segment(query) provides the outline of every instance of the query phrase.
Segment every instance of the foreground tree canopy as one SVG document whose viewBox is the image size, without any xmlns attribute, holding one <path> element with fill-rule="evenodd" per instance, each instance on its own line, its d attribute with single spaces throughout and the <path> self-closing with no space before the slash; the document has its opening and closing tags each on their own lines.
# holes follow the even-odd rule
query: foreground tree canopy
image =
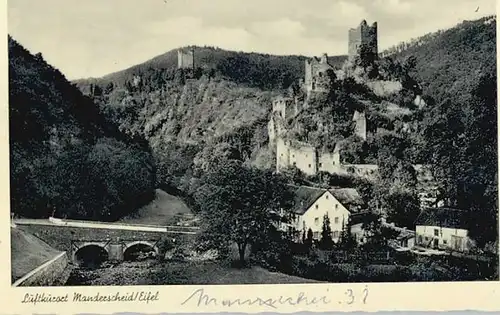
<svg viewBox="0 0 500 315">
<path fill-rule="evenodd" d="M 246 247 L 264 238 L 278 219 L 276 213 L 282 209 L 288 209 L 293 198 L 289 187 L 279 176 L 269 172 L 243 166 L 240 161 L 230 160 L 209 171 L 202 177 L 200 186 L 194 197 L 200 206 L 202 216 L 205 224 L 203 238 L 206 246 L 221 249 L 227 248 L 235 242 L 238 246 L 240 262 L 244 263 Z"/>
</svg>

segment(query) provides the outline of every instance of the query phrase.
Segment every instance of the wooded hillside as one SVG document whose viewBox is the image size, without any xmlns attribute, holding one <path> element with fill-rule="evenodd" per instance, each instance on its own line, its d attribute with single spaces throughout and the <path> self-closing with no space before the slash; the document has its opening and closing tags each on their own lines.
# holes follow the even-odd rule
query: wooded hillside
<svg viewBox="0 0 500 315">
<path fill-rule="evenodd" d="M 35 218 L 43 218 L 51 215 L 79 219 L 115 220 L 152 199 L 155 180 L 155 169 L 148 144 L 139 138 L 135 139 L 118 131 L 117 127 L 102 115 L 91 99 L 85 96 L 56 69 L 46 63 L 41 54 L 33 55 L 9 36 L 9 87 L 11 202 L 11 211 L 17 215 Z"/>
</svg>

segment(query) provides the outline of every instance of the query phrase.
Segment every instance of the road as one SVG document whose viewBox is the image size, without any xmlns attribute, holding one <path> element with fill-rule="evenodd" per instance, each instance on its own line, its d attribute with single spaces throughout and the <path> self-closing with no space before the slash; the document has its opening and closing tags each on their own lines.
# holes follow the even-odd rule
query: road
<svg viewBox="0 0 500 315">
<path fill-rule="evenodd" d="M 87 221 L 54 219 L 13 219 L 12 222 L 17 225 L 36 225 L 59 226 L 86 228 L 101 229 L 124 230 L 134 231 L 153 232 L 175 233 L 180 234 L 197 234 L 199 228 L 195 227 L 171 226 L 140 225 L 136 224 L 129 224 L 94 221 Z"/>
</svg>

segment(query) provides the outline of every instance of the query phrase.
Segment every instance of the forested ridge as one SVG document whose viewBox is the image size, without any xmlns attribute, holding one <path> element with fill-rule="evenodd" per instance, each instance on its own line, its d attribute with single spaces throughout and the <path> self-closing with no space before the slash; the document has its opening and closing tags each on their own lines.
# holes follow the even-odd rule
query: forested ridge
<svg viewBox="0 0 500 315">
<path fill-rule="evenodd" d="M 51 215 L 73 218 L 103 220 L 113 220 L 147 202 L 152 198 L 155 181 L 155 169 L 148 144 L 142 139 L 121 133 L 115 125 L 104 116 L 90 98 L 83 96 L 77 87 L 68 82 L 62 73 L 45 62 L 41 53 L 33 55 L 9 36 L 9 128 L 11 187 L 11 212 L 20 216 L 39 218 L 45 218 Z"/>
</svg>

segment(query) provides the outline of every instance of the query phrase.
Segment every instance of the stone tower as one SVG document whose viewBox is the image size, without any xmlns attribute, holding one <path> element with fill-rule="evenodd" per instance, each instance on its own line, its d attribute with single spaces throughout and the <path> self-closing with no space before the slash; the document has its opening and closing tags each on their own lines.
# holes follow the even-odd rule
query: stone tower
<svg viewBox="0 0 500 315">
<path fill-rule="evenodd" d="M 379 55 L 378 54 L 378 43 L 377 26 L 377 22 L 374 22 L 370 27 L 364 19 L 357 28 L 353 28 L 349 29 L 348 36 L 348 54 L 350 59 L 351 59 L 359 55 L 359 49 L 361 45 L 365 45 L 371 49 L 375 56 Z"/>
<path fill-rule="evenodd" d="M 331 79 L 329 76 L 328 71 L 334 71 L 334 69 L 328 62 L 328 58 L 327 54 L 323 54 L 321 58 L 314 57 L 311 59 L 305 61 L 305 71 L 304 86 L 308 96 L 312 92 L 320 92 L 327 93 L 331 88 L 332 84 Z"/>
<path fill-rule="evenodd" d="M 180 49 L 176 52 L 178 52 L 178 69 L 194 69 L 194 50 L 192 49 L 185 51 L 181 49 Z"/>
<path fill-rule="evenodd" d="M 365 141 L 366 141 L 367 137 L 367 125 L 365 112 L 361 112 L 355 111 L 355 112 L 352 119 L 355 123 L 355 134 L 359 137 Z"/>
</svg>

